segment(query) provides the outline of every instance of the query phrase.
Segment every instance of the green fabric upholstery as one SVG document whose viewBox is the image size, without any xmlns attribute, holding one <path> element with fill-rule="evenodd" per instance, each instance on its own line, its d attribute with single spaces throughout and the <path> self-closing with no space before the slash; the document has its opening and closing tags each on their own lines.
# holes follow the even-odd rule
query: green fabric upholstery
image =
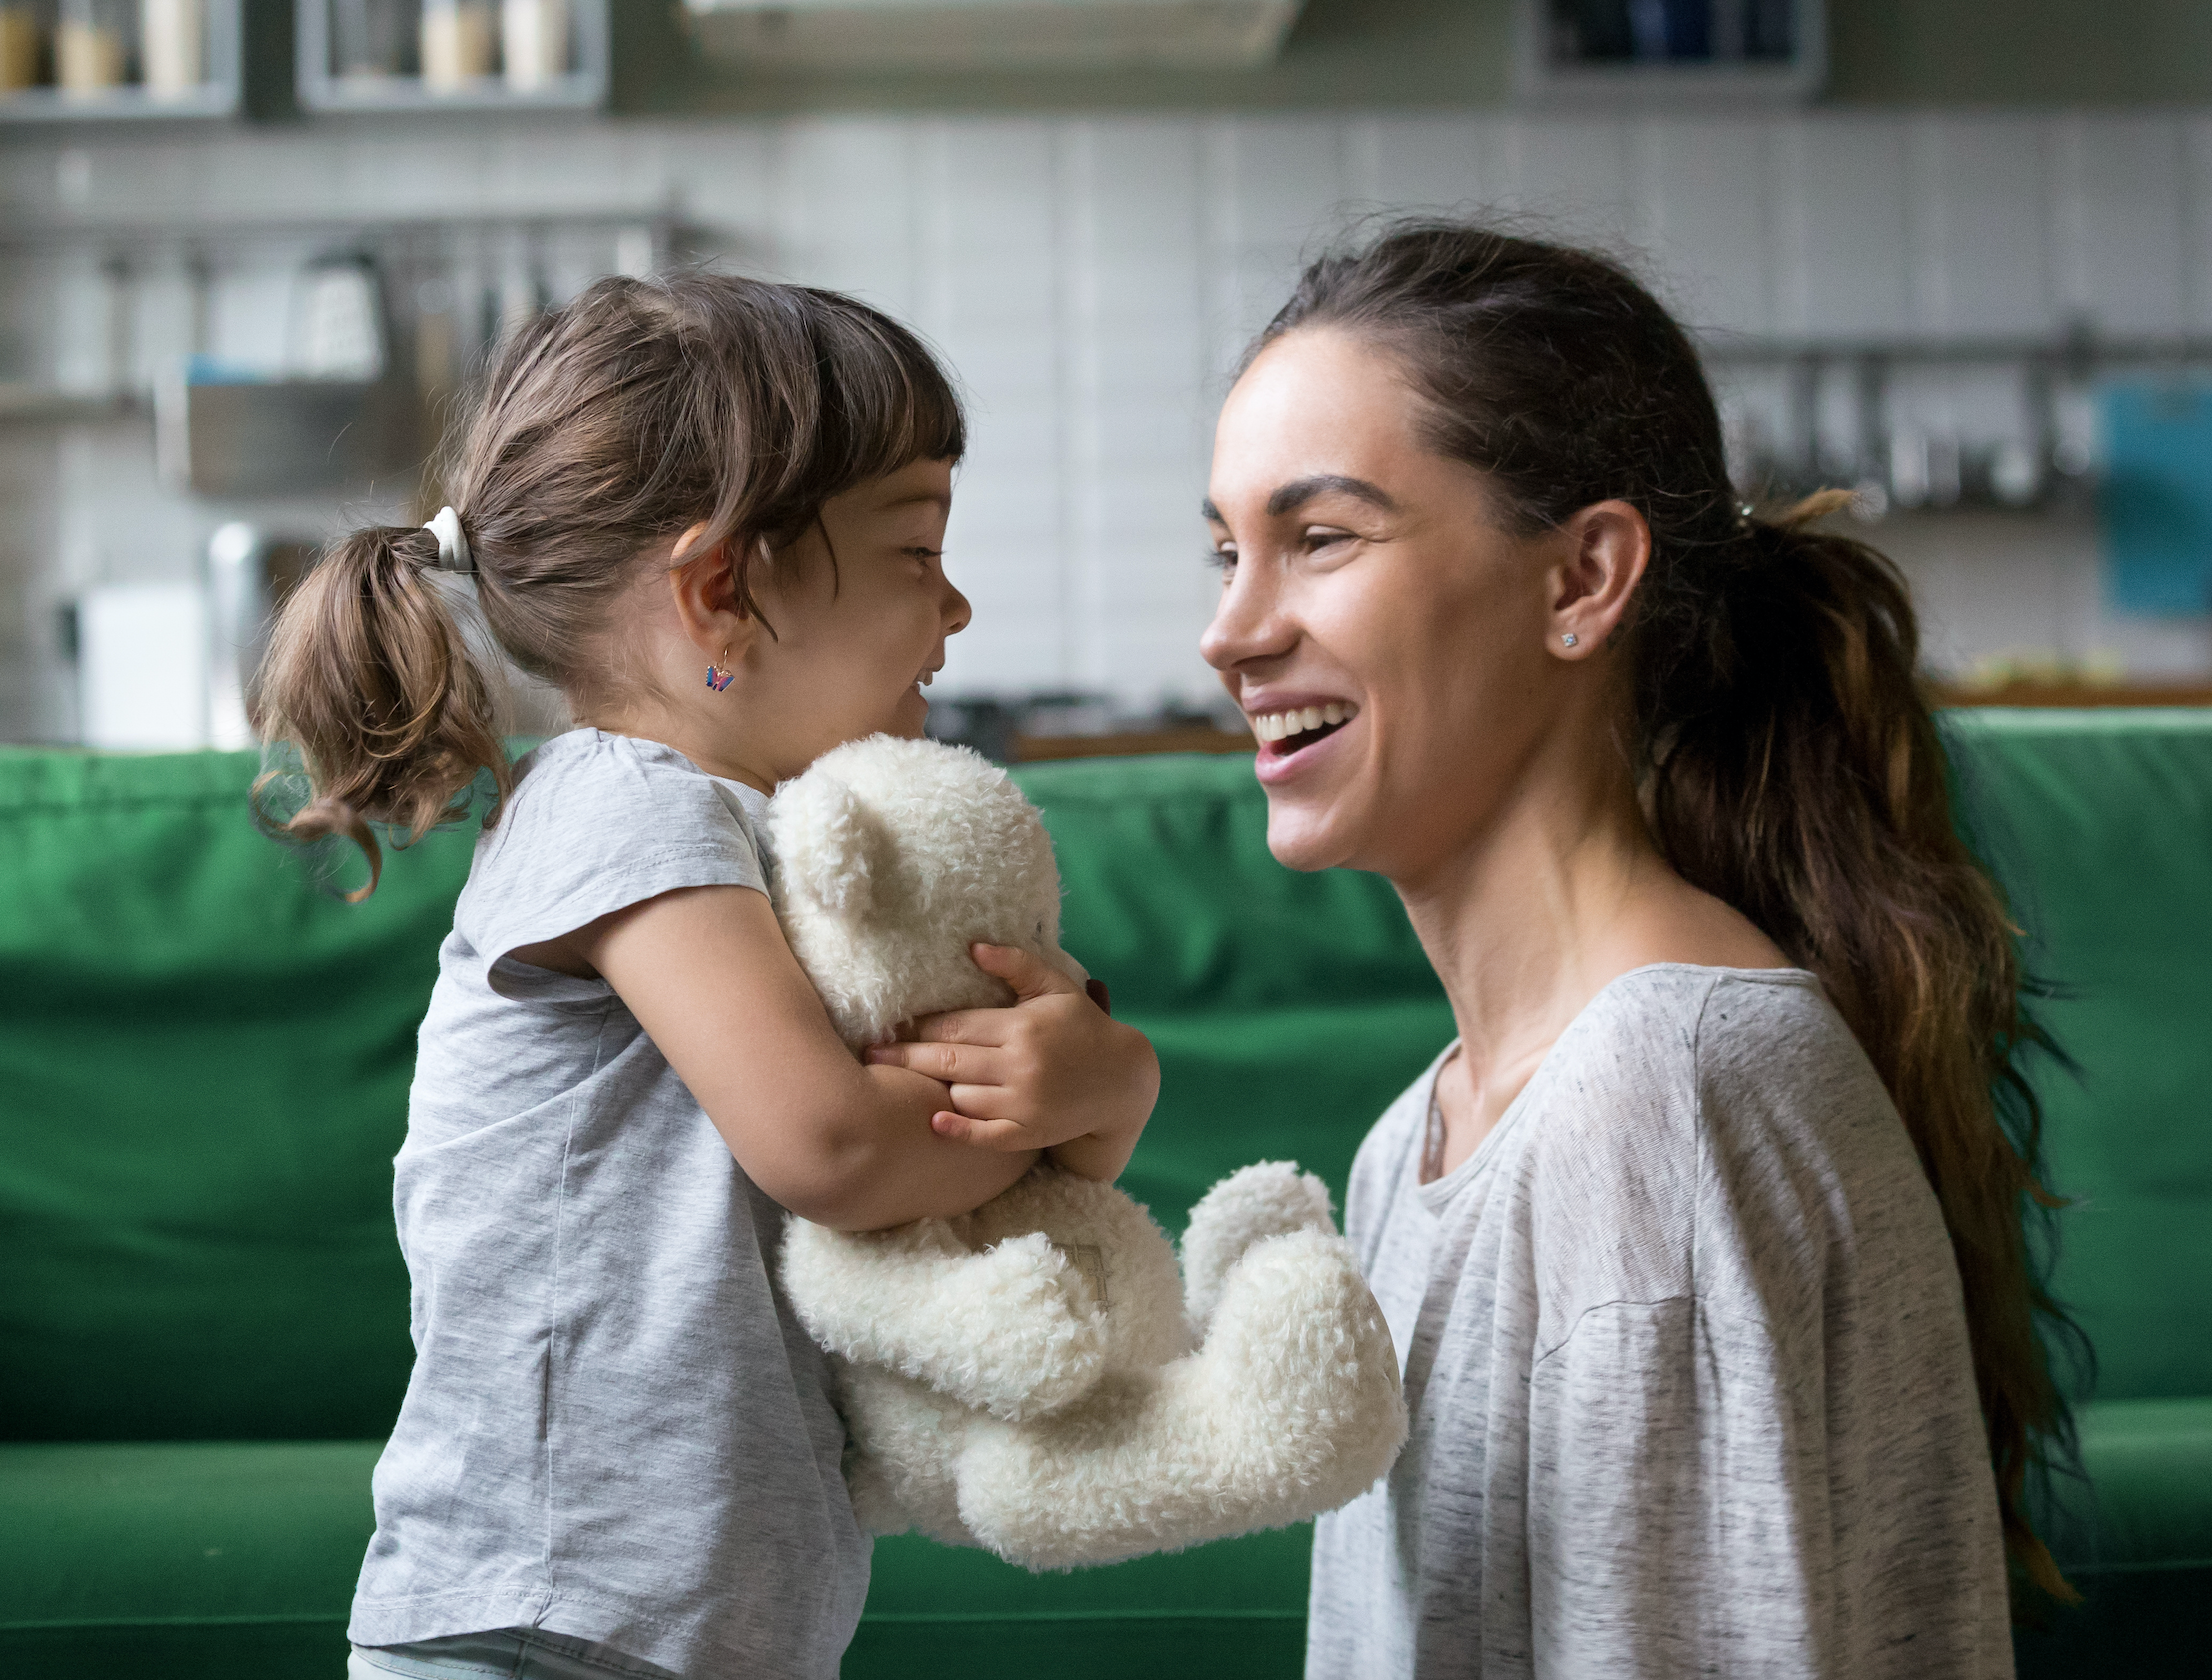
<svg viewBox="0 0 2212 1680">
<path fill-rule="evenodd" d="M 340 903 L 309 857 L 261 839 L 243 817 L 250 755 L 131 758 L 0 752 L 0 1672 L 335 1675 L 348 1596 L 368 1529 L 366 1474 L 407 1377 L 406 1280 L 392 1240 L 390 1158 L 401 1138 L 414 1035 L 471 837 L 450 831 L 388 861 L 383 887 L 365 906 Z M 2212 1566 L 2212 1142 L 2200 1122 L 2212 1068 L 2212 714 L 1954 714 L 1961 807 L 2031 930 L 2034 966 L 2066 989 L 2043 1013 L 2081 1070 L 2040 1069 L 2052 1183 L 2070 1196 L 2056 1284 L 2098 1343 L 2101 1400 L 2082 1414 L 2093 1497 L 2064 1494 L 2051 1531 L 2091 1605 L 2022 1640 L 2023 1674 L 2151 1672 L 2179 1666 Z M 1388 888 L 1368 876 L 1292 876 L 1265 853 L 1263 801 L 1244 760 L 1155 759 L 1040 765 L 1020 773 L 1054 830 L 1068 887 L 1066 939 L 1161 1048 L 1166 1090 L 1126 1182 L 1171 1229 L 1210 1182 L 1253 1158 L 1295 1157 L 1339 1186 L 1366 1125 L 1451 1034 L 1448 1011 Z M 912 1539 L 885 1542 L 848 1676 L 1297 1673 L 1308 1535 L 1301 1529 L 1080 1574 L 1039 1578 Z"/>
<path fill-rule="evenodd" d="M 344 1614 L 373 1524 L 367 1482 L 381 1442 L 137 1444 L 37 1443 L 0 1446 L 0 1672 L 22 1675 L 119 1674 L 222 1676 L 317 1674 L 337 1680 L 344 1654 Z"/>
<path fill-rule="evenodd" d="M 0 1440 L 159 1440 L 361 1438 L 388 1430 L 409 1370 L 405 1272 L 392 1238 L 390 1162 L 403 1134 L 417 1028 L 472 842 L 446 832 L 389 865 L 381 891 L 356 907 L 318 883 L 311 858 L 260 836 L 242 804 L 258 765 L 253 754 L 108 758 L 46 753 L 0 755 Z"/>
<path fill-rule="evenodd" d="M 2097 1349 L 2097 1395 L 2107 1399 L 2212 1396 L 2212 1139 L 2202 1122 L 2212 1098 L 2212 715 L 2199 711 L 2045 713 L 1996 710 L 1954 715 L 1968 819 L 2029 934 L 2028 964 L 2061 993 L 2039 1010 L 2061 1047 L 2081 1065 L 2079 1079 L 2049 1067 L 2039 1075 L 2051 1185 L 2076 1203 L 2063 1219 L 2057 1290 L 2091 1331 Z"/>
</svg>

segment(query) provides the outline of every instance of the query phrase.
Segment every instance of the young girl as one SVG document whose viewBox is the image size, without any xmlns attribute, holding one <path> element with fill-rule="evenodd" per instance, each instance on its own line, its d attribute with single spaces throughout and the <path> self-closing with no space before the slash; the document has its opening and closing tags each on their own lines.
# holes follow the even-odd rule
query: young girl
<svg viewBox="0 0 2212 1680">
<path fill-rule="evenodd" d="M 1411 1439 L 1387 1480 L 1317 1528 L 1309 1676 L 2010 1676 L 2006 1556 L 2041 1585 L 2065 1590 L 2022 1510 L 2022 1475 L 2065 1412 L 2039 1351 L 2021 1216 L 2036 1187 L 2032 1125 L 2009 1135 L 1993 1101 L 2024 1028 L 2004 907 L 1951 825 L 1945 758 L 1915 673 L 1916 629 L 1902 580 L 1869 548 L 1744 506 L 1729 481 L 1715 407 L 1686 336 L 1626 272 L 1595 256 L 1455 224 L 1409 224 L 1313 266 L 1257 345 L 1220 418 L 1209 507 L 1226 586 L 1203 647 L 1259 734 L 1272 851 L 1293 868 L 1365 868 L 1393 881 L 1451 1000 L 1460 1036 L 1371 1131 L 1352 1174 L 1347 1225 L 1403 1357 Z"/>
<path fill-rule="evenodd" d="M 921 734 L 927 684 L 970 611 L 940 562 L 963 417 L 946 377 L 911 333 L 840 295 L 735 278 L 601 282 L 507 346 L 445 479 L 453 504 L 424 529 L 365 529 L 338 545 L 287 606 L 258 698 L 265 731 L 297 742 L 314 788 L 291 833 L 353 836 L 377 865 L 373 820 L 416 833 L 462 812 L 480 771 L 498 783 L 424 1024 L 395 1196 L 418 1360 L 374 1485 L 377 1522 L 351 1619 L 352 1674 L 832 1676 L 863 1605 L 869 1547 L 848 1505 L 826 1369 L 774 1283 L 783 1210 L 852 1230 L 965 1211 L 999 1193 L 1047 1149 L 1071 1169 L 1110 1178 L 1125 1164 L 1158 1086 L 1151 1047 L 1022 951 L 976 948 L 1020 1001 L 928 1022 L 918 1042 L 852 1058 L 782 939 L 768 901 L 756 827 L 768 793 L 829 747 L 872 733 Z M 477 670 L 431 571 L 472 578 L 491 634 L 520 665 L 560 684 L 581 724 L 508 769 Z"/>
</svg>

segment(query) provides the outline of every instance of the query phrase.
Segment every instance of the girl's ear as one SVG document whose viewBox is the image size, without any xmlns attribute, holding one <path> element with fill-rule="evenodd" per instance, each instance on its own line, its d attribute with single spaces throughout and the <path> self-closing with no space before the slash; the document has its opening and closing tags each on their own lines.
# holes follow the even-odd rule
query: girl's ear
<svg viewBox="0 0 2212 1680">
<path fill-rule="evenodd" d="M 1569 545 L 1564 558 L 1553 567 L 1546 580 L 1551 591 L 1549 651 L 1564 660 L 1585 657 L 1603 647 L 1624 616 L 1634 590 L 1649 562 L 1653 540 L 1643 513 L 1625 501 L 1608 500 L 1584 509 L 1562 525 L 1560 533 Z"/>
<path fill-rule="evenodd" d="M 735 572 L 738 554 L 732 543 L 725 542 L 672 564 L 668 573 L 677 619 L 705 662 L 735 665 L 760 634 L 763 625 L 756 614 L 742 610 Z M 705 528 L 703 524 L 690 527 L 677 540 L 671 552 L 680 556 Z"/>
</svg>

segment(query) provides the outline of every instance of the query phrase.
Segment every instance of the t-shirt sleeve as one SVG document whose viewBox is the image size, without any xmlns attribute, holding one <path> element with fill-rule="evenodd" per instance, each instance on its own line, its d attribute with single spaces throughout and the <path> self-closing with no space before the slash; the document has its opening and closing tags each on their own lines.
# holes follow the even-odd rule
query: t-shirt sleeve
<svg viewBox="0 0 2212 1680">
<path fill-rule="evenodd" d="M 1542 1676 L 1818 1675 L 1838 1672 L 1824 1636 L 1832 1568 L 1825 1511 L 1827 1479 L 1816 1421 L 1769 1388 L 1769 1373 L 1729 1369 L 1730 1349 L 1708 1336 L 1695 1301 L 1620 1302 L 1585 1313 L 1570 1338 L 1531 1372 L 1528 1547 L 1533 1672 Z M 1818 1392 L 1818 1371 L 1803 1372 L 1800 1393 Z"/>
<path fill-rule="evenodd" d="M 528 770 L 503 818 L 485 838 L 456 916 L 456 927 L 482 960 L 491 989 L 512 997 L 553 999 L 583 986 L 603 994 L 602 982 L 552 985 L 550 976 L 512 959 L 513 950 L 572 932 L 604 916 L 674 890 L 725 884 L 767 892 L 767 875 L 751 821 L 740 803 L 714 779 L 682 764 L 643 754 L 620 738 L 602 737 Z"/>
<path fill-rule="evenodd" d="M 1848 1033 L 1810 990 L 1717 986 L 1699 1017 L 1695 1063 L 1696 1150 L 1691 1287 L 1655 1298 L 1612 1282 L 1532 1364 L 1529 1398 L 1528 1547 L 1534 1674 L 1839 1676 L 1883 1672 L 1900 1651 L 1915 1675 L 1981 1677 L 2007 1661 L 2000 1619 L 1993 1634 L 1961 1606 L 1987 1608 L 1990 1482 L 1945 1237 L 1894 1113 Z"/>
</svg>

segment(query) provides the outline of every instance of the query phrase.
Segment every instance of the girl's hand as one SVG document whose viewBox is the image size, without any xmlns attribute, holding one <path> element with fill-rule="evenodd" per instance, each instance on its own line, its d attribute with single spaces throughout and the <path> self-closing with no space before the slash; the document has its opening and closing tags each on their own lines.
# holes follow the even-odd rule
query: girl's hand
<svg viewBox="0 0 2212 1680">
<path fill-rule="evenodd" d="M 1145 1036 L 1116 1022 L 1075 982 L 1019 948 L 976 944 L 970 951 L 979 968 L 1014 987 L 1017 1002 L 1010 1008 L 956 1011 L 916 1022 L 914 1041 L 872 1047 L 866 1059 L 924 1074 L 949 1086 L 953 1109 L 934 1114 L 931 1125 L 938 1135 L 993 1150 L 1048 1150 L 1057 1165 L 1088 1177 L 1111 1181 L 1125 1165 L 1156 1101 L 1159 1079 L 1157 1057 Z"/>
</svg>

